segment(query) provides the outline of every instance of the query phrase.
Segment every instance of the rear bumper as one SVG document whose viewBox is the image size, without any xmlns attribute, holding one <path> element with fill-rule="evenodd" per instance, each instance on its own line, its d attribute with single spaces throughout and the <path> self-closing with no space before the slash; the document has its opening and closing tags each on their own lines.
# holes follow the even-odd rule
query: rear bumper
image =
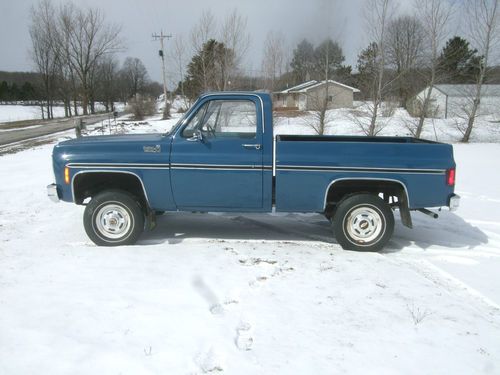
<svg viewBox="0 0 500 375">
<path fill-rule="evenodd" d="M 47 186 L 47 194 L 50 200 L 51 200 L 56 203 L 60 201 L 60 198 L 59 193 L 56 184 L 51 184 Z"/>
<path fill-rule="evenodd" d="M 450 197 L 449 202 L 449 204 L 448 204 L 450 211 L 455 211 L 459 208 L 460 204 L 460 199 L 461 199 L 459 195 L 454 194 Z"/>
</svg>

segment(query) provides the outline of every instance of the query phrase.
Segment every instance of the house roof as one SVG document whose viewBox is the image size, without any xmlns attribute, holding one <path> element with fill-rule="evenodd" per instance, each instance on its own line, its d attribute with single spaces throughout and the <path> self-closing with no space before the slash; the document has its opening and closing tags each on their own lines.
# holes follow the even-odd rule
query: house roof
<svg viewBox="0 0 500 375">
<path fill-rule="evenodd" d="M 287 89 L 282 91 L 277 92 L 278 94 L 299 93 L 305 93 L 314 88 L 316 88 L 326 84 L 326 80 L 320 81 L 312 80 L 293 87 Z M 341 83 L 333 80 L 329 80 L 328 82 L 335 85 L 340 86 L 353 91 L 355 93 L 361 92 L 360 90 Z"/>
<path fill-rule="evenodd" d="M 434 86 L 438 90 L 444 94 L 450 97 L 467 97 L 471 95 L 476 89 L 476 85 L 472 84 L 439 84 Z M 489 97 L 500 97 L 500 85 L 491 84 L 487 84 L 482 86 L 482 95 Z"/>
<path fill-rule="evenodd" d="M 278 92 L 279 93 L 284 94 L 292 92 L 297 92 L 310 86 L 312 86 L 318 83 L 319 82 L 315 80 L 311 80 L 311 81 L 306 82 Z"/>
</svg>

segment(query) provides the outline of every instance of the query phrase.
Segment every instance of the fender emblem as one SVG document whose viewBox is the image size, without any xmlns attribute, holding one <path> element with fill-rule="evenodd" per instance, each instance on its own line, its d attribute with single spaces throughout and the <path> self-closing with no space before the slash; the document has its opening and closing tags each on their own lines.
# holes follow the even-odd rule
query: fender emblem
<svg viewBox="0 0 500 375">
<path fill-rule="evenodd" d="M 143 146 L 143 151 L 146 153 L 157 153 L 161 152 L 161 147 L 160 145 L 157 145 L 153 146 Z"/>
</svg>

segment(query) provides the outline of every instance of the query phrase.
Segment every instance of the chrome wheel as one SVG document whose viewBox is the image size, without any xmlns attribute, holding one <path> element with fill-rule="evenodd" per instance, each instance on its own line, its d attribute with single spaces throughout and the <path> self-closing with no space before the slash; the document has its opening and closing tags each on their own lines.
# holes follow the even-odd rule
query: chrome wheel
<svg viewBox="0 0 500 375">
<path fill-rule="evenodd" d="M 385 229 L 385 221 L 381 212 L 374 206 L 363 205 L 354 207 L 349 211 L 345 217 L 343 227 L 348 239 L 356 245 L 367 246 L 377 241 L 380 237 L 384 235 Z"/>
<path fill-rule="evenodd" d="M 132 225 L 132 217 L 128 210 L 124 207 L 116 204 L 107 204 L 101 207 L 100 207 L 95 216 L 95 222 L 96 228 L 100 234 L 108 239 L 116 240 L 121 239 L 129 232 Z"/>
</svg>

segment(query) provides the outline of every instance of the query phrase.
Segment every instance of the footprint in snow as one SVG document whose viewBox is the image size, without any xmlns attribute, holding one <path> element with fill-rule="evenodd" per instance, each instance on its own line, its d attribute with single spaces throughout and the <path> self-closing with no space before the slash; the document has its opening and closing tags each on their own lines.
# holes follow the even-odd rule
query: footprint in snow
<svg viewBox="0 0 500 375">
<path fill-rule="evenodd" d="M 247 351 L 251 350 L 253 344 L 252 325 L 249 323 L 242 320 L 236 329 L 235 345 L 241 350 Z"/>
<path fill-rule="evenodd" d="M 215 304 L 210 306 L 210 312 L 214 315 L 219 315 L 224 313 L 224 308 L 221 304 L 217 303 Z"/>
<path fill-rule="evenodd" d="M 195 359 L 195 362 L 204 373 L 223 372 L 223 362 L 221 354 L 217 352 L 212 346 L 208 351 L 205 351 L 198 354 Z"/>
</svg>

